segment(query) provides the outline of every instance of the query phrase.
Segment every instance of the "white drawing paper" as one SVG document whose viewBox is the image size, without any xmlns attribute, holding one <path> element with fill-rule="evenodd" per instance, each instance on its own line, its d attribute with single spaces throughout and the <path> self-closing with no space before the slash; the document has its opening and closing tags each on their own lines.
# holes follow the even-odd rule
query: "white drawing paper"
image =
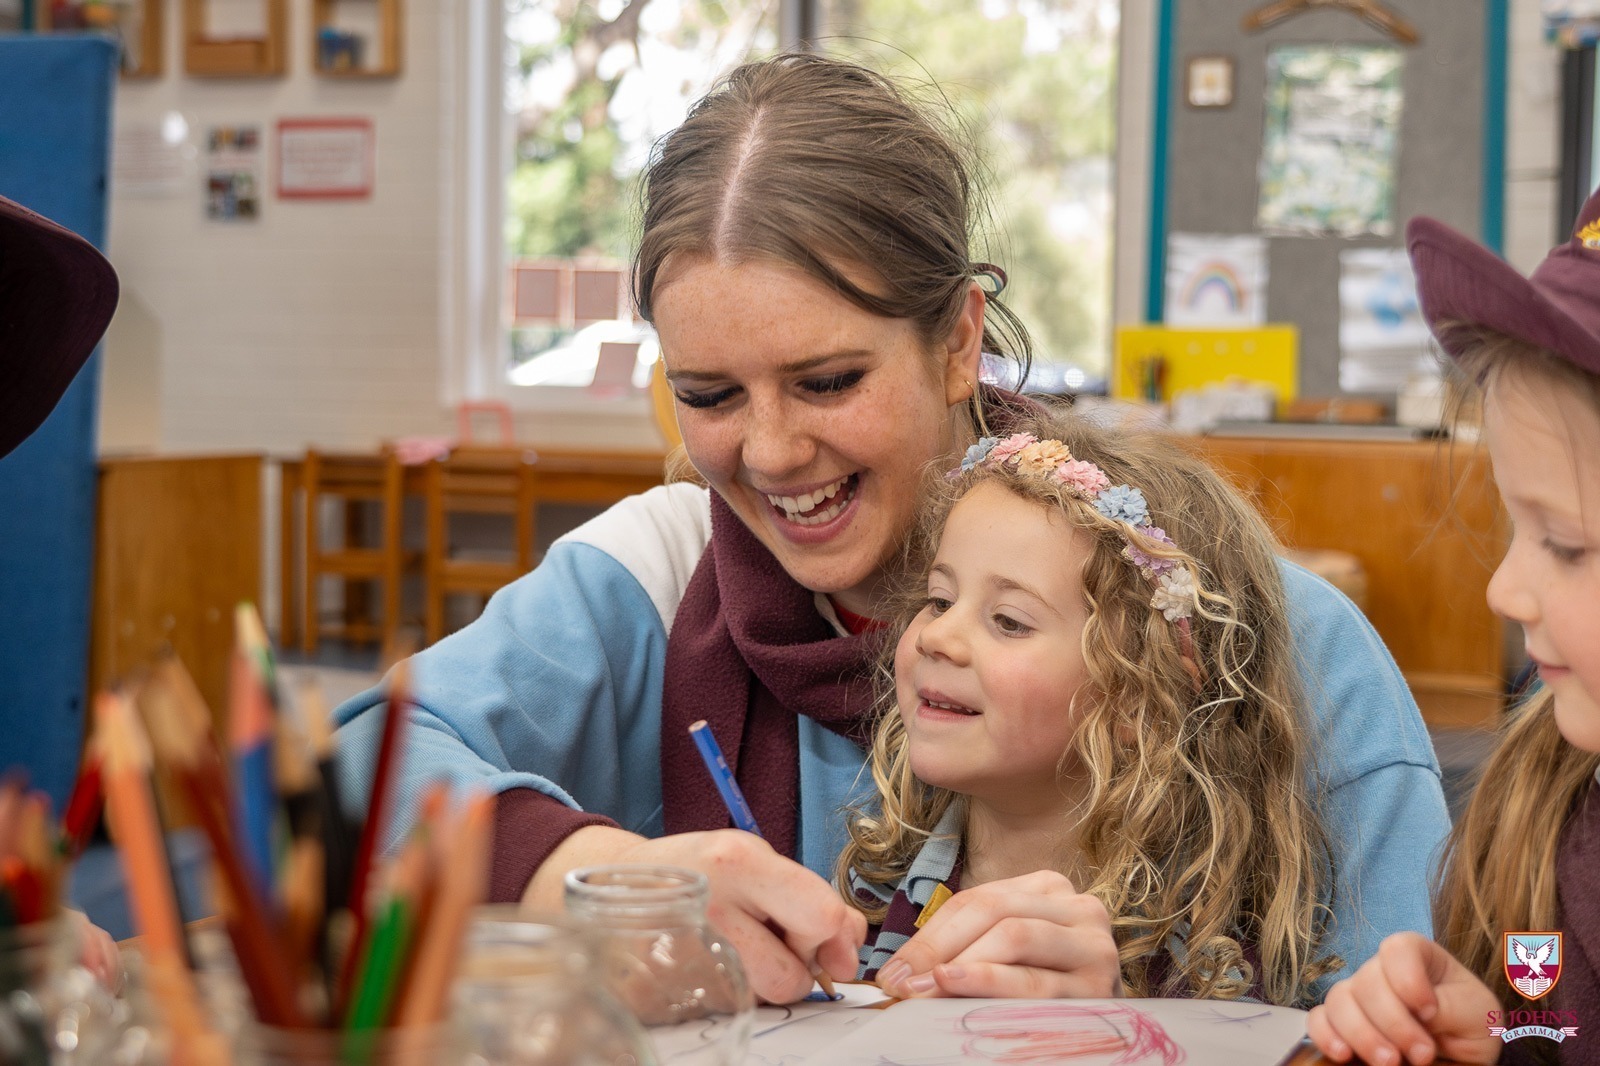
<svg viewBox="0 0 1600 1066">
<path fill-rule="evenodd" d="M 1186 999 L 1078 1000 L 995 1000 L 917 999 L 872 1012 L 877 1017 L 804 1062 L 809 1066 L 974 1066 L 1000 1063 L 1069 1061 L 1078 1066 L 1277 1066 L 1305 1034 L 1305 1014 L 1298 1010 L 1257 1004 Z"/>
</svg>

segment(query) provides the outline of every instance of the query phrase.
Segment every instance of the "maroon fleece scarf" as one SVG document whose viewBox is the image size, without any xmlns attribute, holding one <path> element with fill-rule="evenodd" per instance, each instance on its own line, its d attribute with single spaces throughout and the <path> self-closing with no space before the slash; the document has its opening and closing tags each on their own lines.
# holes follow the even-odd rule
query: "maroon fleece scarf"
<svg viewBox="0 0 1600 1066">
<path fill-rule="evenodd" d="M 870 737 L 873 694 L 871 667 L 884 635 L 876 632 L 841 637 L 816 609 L 815 594 L 798 584 L 715 491 L 711 492 L 712 542 L 692 575 L 676 614 L 667 645 L 662 710 L 661 769 L 665 830 L 668 834 L 729 827 L 731 820 L 687 730 L 693 722 L 704 719 L 719 742 L 766 841 L 781 855 L 795 855 L 798 811 L 798 717 L 802 715 L 864 746 Z M 984 401 L 991 429 L 1000 432 L 1041 410 L 1033 400 L 985 387 Z"/>
<path fill-rule="evenodd" d="M 712 541 L 689 583 L 677 611 L 667 646 L 662 714 L 661 764 L 665 830 L 667 834 L 727 827 L 732 822 L 687 730 L 694 721 L 704 718 L 719 741 L 763 835 L 779 854 L 794 855 L 798 809 L 798 715 L 803 715 L 863 745 L 869 737 L 872 700 L 871 665 L 882 638 L 870 633 L 841 637 L 818 612 L 813 593 L 796 583 L 716 492 L 711 493 Z"/>
</svg>

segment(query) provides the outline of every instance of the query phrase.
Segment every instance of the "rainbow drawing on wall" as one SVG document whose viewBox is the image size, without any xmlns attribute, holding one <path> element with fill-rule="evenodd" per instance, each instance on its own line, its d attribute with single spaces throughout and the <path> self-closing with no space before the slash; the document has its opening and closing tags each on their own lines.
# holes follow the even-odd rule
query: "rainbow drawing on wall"
<svg viewBox="0 0 1600 1066">
<path fill-rule="evenodd" d="M 1244 309 L 1246 295 L 1241 280 L 1231 264 L 1218 260 L 1212 260 L 1205 263 L 1188 278 L 1179 300 L 1184 307 L 1192 310 L 1201 308 L 1208 302 L 1220 301 L 1220 305 L 1228 311 L 1238 313 Z"/>
<path fill-rule="evenodd" d="M 1165 324 L 1180 327 L 1255 327 L 1264 321 L 1264 297 L 1267 275 L 1266 242 L 1257 235 L 1207 235 L 1175 233 L 1170 235 L 1166 282 Z"/>
</svg>

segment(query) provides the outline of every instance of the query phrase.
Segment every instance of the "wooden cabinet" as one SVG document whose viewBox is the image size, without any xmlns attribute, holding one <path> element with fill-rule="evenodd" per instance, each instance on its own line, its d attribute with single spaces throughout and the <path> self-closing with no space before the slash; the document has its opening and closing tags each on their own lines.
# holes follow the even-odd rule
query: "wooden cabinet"
<svg viewBox="0 0 1600 1066">
<path fill-rule="evenodd" d="M 1244 438 L 1200 438 L 1195 447 L 1254 500 L 1288 548 L 1335 549 L 1355 555 L 1367 573 L 1367 613 L 1403 671 L 1427 722 L 1437 726 L 1493 726 L 1503 707 L 1504 661 L 1503 625 L 1484 602 L 1487 583 L 1507 544 L 1508 530 L 1482 449 L 1476 445 L 1412 441 L 1383 442 Z"/>
<path fill-rule="evenodd" d="M 240 601 L 257 601 L 261 593 L 261 456 L 104 458 L 100 464 L 89 691 L 94 692 L 147 663 L 162 648 L 169 645 L 190 669 L 215 716 L 225 713 L 229 656 L 233 643 L 233 610 Z"/>
</svg>

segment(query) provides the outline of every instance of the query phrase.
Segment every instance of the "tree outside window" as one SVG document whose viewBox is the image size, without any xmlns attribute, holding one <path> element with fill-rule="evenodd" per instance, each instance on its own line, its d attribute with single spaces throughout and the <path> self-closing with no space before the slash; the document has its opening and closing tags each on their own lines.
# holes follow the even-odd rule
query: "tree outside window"
<svg viewBox="0 0 1600 1066">
<path fill-rule="evenodd" d="M 1108 360 L 1112 131 L 1118 9 L 1115 0 L 787 0 L 814 5 L 803 22 L 822 28 L 815 47 L 942 90 L 959 116 L 960 131 L 984 162 L 993 216 L 980 257 L 1003 265 L 1012 280 L 1005 296 L 1034 333 L 1040 368 L 1033 385 L 1052 390 L 1101 375 Z M 565 361 L 565 372 L 544 374 L 541 382 L 583 384 L 595 357 L 581 350 L 580 331 L 614 336 L 622 326 L 600 324 L 603 312 L 631 328 L 625 300 L 614 311 L 604 308 L 605 270 L 621 279 L 636 239 L 638 178 L 655 140 L 681 122 L 689 106 L 732 66 L 778 50 L 778 0 L 507 0 L 507 104 L 513 144 L 505 213 L 505 244 L 513 264 L 510 324 L 513 380 L 533 381 L 535 364 Z M 641 346 L 640 382 L 654 347 Z M 588 284 L 588 306 L 576 302 Z"/>
</svg>

